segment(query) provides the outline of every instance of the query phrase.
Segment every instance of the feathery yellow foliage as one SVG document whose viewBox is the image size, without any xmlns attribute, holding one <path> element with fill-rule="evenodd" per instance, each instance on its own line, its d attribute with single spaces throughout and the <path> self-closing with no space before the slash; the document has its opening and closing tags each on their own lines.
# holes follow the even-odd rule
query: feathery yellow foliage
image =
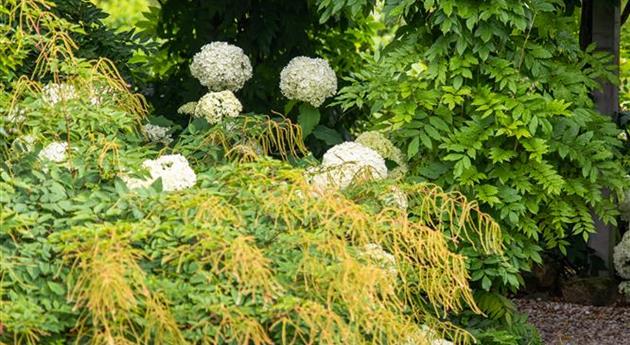
<svg viewBox="0 0 630 345">
<path fill-rule="evenodd" d="M 473 235 L 484 239 L 483 251 L 501 253 L 497 224 L 458 194 L 445 193 L 433 185 L 402 186 L 410 196 L 409 214 L 386 207 L 376 211 L 360 202 L 368 196 L 364 190 L 355 201 L 340 193 L 316 194 L 306 182 L 302 171 L 277 162 L 259 161 L 255 163 L 223 166 L 199 175 L 201 187 L 153 198 L 130 194 L 126 202 L 145 211 L 145 219 L 135 224 L 125 222 L 78 228 L 58 235 L 77 278 L 69 296 L 85 314 L 78 328 L 82 335 L 92 333 L 92 344 L 98 339 L 113 341 L 121 337 L 132 343 L 168 343 L 164 339 L 185 339 L 189 327 L 176 321 L 184 316 L 174 316 L 171 301 L 178 293 L 145 283 L 157 279 L 177 281 L 193 291 L 202 288 L 190 282 L 195 276 L 210 290 L 194 292 L 211 300 L 209 317 L 195 323 L 192 329 L 203 329 L 199 343 L 310 344 L 430 344 L 429 334 L 418 325 L 428 325 L 437 335 L 446 335 L 460 343 L 468 343 L 472 336 L 444 320 L 448 314 L 462 311 L 465 305 L 478 312 L 470 290 L 464 257 L 450 251 L 448 247 Z M 362 253 L 367 244 L 378 244 L 395 258 L 393 273 Z M 132 315 L 142 315 L 148 327 L 133 320 Z M 174 240 L 175 245 L 161 244 L 162 239 Z"/>
</svg>

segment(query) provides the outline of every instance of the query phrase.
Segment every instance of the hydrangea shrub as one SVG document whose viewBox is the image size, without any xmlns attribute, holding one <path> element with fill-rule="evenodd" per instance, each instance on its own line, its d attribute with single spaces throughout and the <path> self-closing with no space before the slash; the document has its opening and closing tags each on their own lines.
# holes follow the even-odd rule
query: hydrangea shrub
<svg viewBox="0 0 630 345">
<path fill-rule="evenodd" d="M 224 42 L 213 42 L 203 46 L 199 52 L 194 55 L 190 67 L 191 74 L 204 86 L 211 91 L 220 91 L 229 90 L 234 92 L 242 88 L 246 81 L 252 77 L 252 67 L 248 58 L 241 48 Z"/>
<path fill-rule="evenodd" d="M 334 95 L 337 90 L 337 78 L 334 72 L 326 60 L 319 58 L 312 58 L 300 56 L 292 59 L 282 70 L 280 74 L 280 88 L 284 96 L 289 99 L 305 102 L 315 107 L 319 107 L 328 98 Z"/>
</svg>

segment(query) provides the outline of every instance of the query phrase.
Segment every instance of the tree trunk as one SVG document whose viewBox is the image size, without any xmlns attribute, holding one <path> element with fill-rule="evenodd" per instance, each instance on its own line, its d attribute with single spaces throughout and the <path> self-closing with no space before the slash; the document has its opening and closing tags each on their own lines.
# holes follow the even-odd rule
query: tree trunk
<svg viewBox="0 0 630 345">
<path fill-rule="evenodd" d="M 593 42 L 597 45 L 597 50 L 609 52 L 614 58 L 614 63 L 617 67 L 616 73 L 619 74 L 620 19 L 620 7 L 612 2 L 599 0 L 583 0 L 580 33 L 580 45 L 584 49 Z M 594 218 L 594 223 L 598 231 L 589 238 L 589 246 L 594 249 L 597 255 L 604 260 L 608 268 L 611 269 L 611 261 L 612 251 L 615 241 L 613 227 L 605 224 L 598 219 Z M 619 95 L 617 85 L 605 82 L 600 90 L 593 93 L 593 98 L 600 113 L 616 118 L 619 112 Z"/>
</svg>

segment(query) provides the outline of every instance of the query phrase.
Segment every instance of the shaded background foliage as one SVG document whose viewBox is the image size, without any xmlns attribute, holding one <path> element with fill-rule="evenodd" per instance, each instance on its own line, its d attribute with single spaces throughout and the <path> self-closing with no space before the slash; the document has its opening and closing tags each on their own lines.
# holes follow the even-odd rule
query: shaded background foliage
<svg viewBox="0 0 630 345">
<path fill-rule="evenodd" d="M 272 112 L 287 113 L 287 101 L 281 94 L 279 88 L 279 74 L 283 67 L 294 57 L 303 55 L 313 57 L 319 56 L 327 58 L 339 77 L 361 68 L 360 61 L 354 57 L 358 52 L 371 50 L 375 43 L 373 39 L 378 31 L 384 28 L 370 16 L 356 22 L 349 28 L 349 21 L 343 18 L 321 24 L 317 9 L 311 1 L 256 0 L 240 1 L 180 1 L 170 0 L 162 2 L 154 29 L 162 44 L 160 53 L 167 62 L 169 68 L 162 68 L 155 76 L 154 90 L 149 98 L 159 112 L 172 119 L 182 121 L 174 112 L 184 102 L 198 100 L 206 91 L 191 75 L 188 66 L 190 59 L 203 45 L 213 41 L 226 41 L 241 47 L 250 59 L 254 70 L 253 77 L 237 94 L 242 101 L 246 112 L 268 113 Z M 326 108 L 321 123 L 347 136 L 347 130 L 359 114 L 355 113 L 342 114 L 337 108 Z M 325 145 L 311 136 L 309 146 L 320 154 Z M 340 79 L 340 86 L 344 86 L 344 81 Z"/>
</svg>

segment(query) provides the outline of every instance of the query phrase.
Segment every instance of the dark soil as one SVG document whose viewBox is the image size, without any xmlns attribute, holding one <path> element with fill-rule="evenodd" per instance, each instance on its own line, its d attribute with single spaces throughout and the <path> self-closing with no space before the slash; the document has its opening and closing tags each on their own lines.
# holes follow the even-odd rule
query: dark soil
<svg viewBox="0 0 630 345">
<path fill-rule="evenodd" d="M 515 302 L 519 310 L 529 316 L 529 321 L 537 327 L 545 345 L 630 345 L 630 307 L 619 305 L 603 307 L 581 305 L 537 299 L 516 299 Z"/>
</svg>

